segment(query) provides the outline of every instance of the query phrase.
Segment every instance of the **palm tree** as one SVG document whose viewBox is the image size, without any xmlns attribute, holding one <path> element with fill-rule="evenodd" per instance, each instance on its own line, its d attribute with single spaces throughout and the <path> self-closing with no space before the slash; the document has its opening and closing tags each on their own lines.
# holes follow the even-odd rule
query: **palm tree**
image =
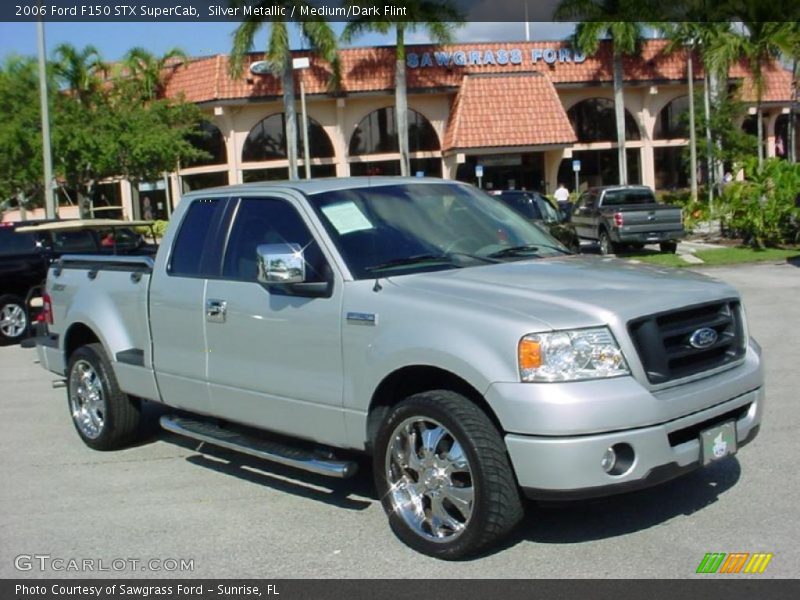
<svg viewBox="0 0 800 600">
<path fill-rule="evenodd" d="M 298 152 L 297 121 L 295 106 L 295 96 L 294 77 L 289 35 L 288 22 L 280 19 L 263 21 L 255 16 L 249 16 L 238 26 L 233 35 L 233 44 L 230 61 L 230 74 L 234 77 L 242 77 L 246 55 L 254 49 L 255 35 L 269 22 L 269 34 L 265 56 L 273 72 L 281 78 L 282 84 L 286 134 L 286 148 L 289 167 L 289 179 L 298 180 L 297 156 Z M 338 80 L 337 37 L 327 21 L 297 21 L 301 34 L 312 50 L 333 66 L 332 82 Z M 233 0 L 231 6 L 251 5 L 255 7 L 269 8 L 277 5 L 287 8 L 287 14 L 291 13 L 293 6 L 298 5 L 298 1 L 290 0 L 259 0 L 255 4 L 241 0 Z M 299 6 L 306 4 L 300 0 Z"/>
<path fill-rule="evenodd" d="M 349 22 L 345 28 L 342 37 L 342 42 L 351 43 L 358 35 L 369 31 L 387 34 L 394 29 L 396 50 L 395 59 L 395 114 L 398 136 L 398 148 L 400 155 L 401 176 L 408 176 L 410 172 L 406 70 L 406 57 L 405 34 L 421 28 L 434 43 L 441 44 L 452 42 L 452 32 L 455 24 L 462 21 L 462 15 L 446 0 L 409 0 L 404 3 L 406 10 L 402 21 L 376 19 L 369 17 L 363 17 Z M 368 6 L 374 4 L 371 0 L 348 0 L 348 4 L 356 6 Z"/>
<path fill-rule="evenodd" d="M 80 50 L 68 43 L 61 43 L 54 50 L 55 59 L 53 67 L 56 76 L 61 83 L 74 94 L 78 101 L 85 104 L 90 101 L 91 96 L 99 90 L 108 67 L 103 61 L 99 52 L 96 47 L 89 45 Z"/>
<path fill-rule="evenodd" d="M 187 55 L 179 48 L 175 47 L 169 50 L 161 56 L 157 56 L 141 47 L 133 47 L 123 57 L 122 65 L 134 86 L 135 92 L 143 101 L 150 101 L 156 99 L 162 94 L 167 81 L 166 70 L 169 66 L 177 67 L 187 62 Z"/>
<path fill-rule="evenodd" d="M 623 185 L 627 184 L 627 164 L 625 148 L 625 114 L 623 90 L 623 56 L 637 53 L 644 31 L 644 23 L 635 19 L 644 15 L 646 2 L 631 0 L 562 0 L 555 13 L 555 18 L 563 20 L 581 20 L 574 31 L 573 42 L 578 49 L 587 54 L 593 54 L 597 52 L 602 38 L 610 38 L 613 50 L 613 79 L 619 173 L 619 183 Z M 613 21 L 606 19 L 629 19 Z"/>
</svg>

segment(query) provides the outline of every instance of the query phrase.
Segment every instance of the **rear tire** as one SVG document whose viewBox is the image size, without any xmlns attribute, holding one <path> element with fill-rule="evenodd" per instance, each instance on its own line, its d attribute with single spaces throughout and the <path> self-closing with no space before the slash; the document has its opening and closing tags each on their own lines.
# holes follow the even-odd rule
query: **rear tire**
<svg viewBox="0 0 800 600">
<path fill-rule="evenodd" d="M 677 242 L 660 242 L 660 251 L 663 253 L 668 253 L 675 254 L 677 250 Z"/>
<path fill-rule="evenodd" d="M 410 396 L 389 411 L 377 434 L 373 467 L 377 490 L 392 530 L 399 539 L 416 551 L 441 559 L 453 560 L 474 554 L 494 544 L 509 532 L 523 517 L 523 505 L 503 439 L 495 426 L 484 412 L 462 395 L 447 390 L 436 390 Z"/>
<path fill-rule="evenodd" d="M 24 300 L 18 296 L 10 294 L 0 296 L 0 344 L 4 345 L 16 343 L 20 341 L 27 335 L 29 327 L 29 319 Z"/>
<path fill-rule="evenodd" d="M 77 432 L 86 445 L 96 450 L 112 450 L 122 448 L 135 440 L 141 421 L 141 409 L 139 400 L 129 396 L 120 390 L 115 374 L 103 346 L 97 342 L 78 348 L 69 358 L 67 392 L 69 409 Z"/>
</svg>

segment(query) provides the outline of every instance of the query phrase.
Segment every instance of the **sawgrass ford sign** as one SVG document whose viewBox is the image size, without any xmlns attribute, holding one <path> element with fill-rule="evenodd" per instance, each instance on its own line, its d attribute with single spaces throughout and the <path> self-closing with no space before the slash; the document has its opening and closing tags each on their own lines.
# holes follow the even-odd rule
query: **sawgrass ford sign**
<svg viewBox="0 0 800 600">
<path fill-rule="evenodd" d="M 519 48 L 504 49 L 456 50 L 428 51 L 420 53 L 411 52 L 407 54 L 406 63 L 409 68 L 444 67 L 456 66 L 509 65 L 521 65 L 526 60 L 533 64 L 544 63 L 548 64 L 565 63 L 583 63 L 586 59 L 586 54 L 570 48 L 550 48 L 532 48 L 528 54 Z"/>
</svg>

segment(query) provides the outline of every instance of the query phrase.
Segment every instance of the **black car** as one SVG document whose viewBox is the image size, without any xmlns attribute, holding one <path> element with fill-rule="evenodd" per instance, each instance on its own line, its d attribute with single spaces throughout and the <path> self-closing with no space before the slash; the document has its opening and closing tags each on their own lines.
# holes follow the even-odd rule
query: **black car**
<svg viewBox="0 0 800 600">
<path fill-rule="evenodd" d="M 155 253 L 155 247 L 149 244 L 125 222 L 124 228 L 117 225 L 121 223 L 107 220 L 87 221 L 41 221 L 0 222 L 0 344 L 14 343 L 21 340 L 28 333 L 30 321 L 29 307 L 31 298 L 37 294 L 45 279 L 50 262 L 65 254 L 76 253 L 107 254 Z M 35 226 L 36 231 L 18 231 L 16 230 Z"/>
<path fill-rule="evenodd" d="M 581 250 L 578 236 L 573 225 L 566 221 L 566 216 L 561 213 L 554 203 L 538 192 L 519 190 L 503 190 L 491 194 L 509 207 L 527 219 L 543 227 L 553 236 L 573 252 L 577 253 Z"/>
</svg>

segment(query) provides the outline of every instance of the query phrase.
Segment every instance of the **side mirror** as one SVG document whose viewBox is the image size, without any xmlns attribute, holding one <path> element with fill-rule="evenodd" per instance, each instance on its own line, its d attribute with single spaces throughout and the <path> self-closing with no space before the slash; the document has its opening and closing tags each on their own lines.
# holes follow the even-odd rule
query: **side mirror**
<svg viewBox="0 0 800 600">
<path fill-rule="evenodd" d="M 303 248 L 300 244 L 295 243 L 261 244 L 256 248 L 257 272 L 257 281 L 276 293 L 310 298 L 325 297 L 330 297 L 332 293 L 332 279 L 325 281 L 307 281 L 306 264 Z"/>
<path fill-rule="evenodd" d="M 305 282 L 305 262 L 302 248 L 297 243 L 283 243 L 279 244 L 266 244 L 257 246 L 257 278 L 260 283 L 268 285 L 280 284 L 285 285 Z"/>
</svg>

